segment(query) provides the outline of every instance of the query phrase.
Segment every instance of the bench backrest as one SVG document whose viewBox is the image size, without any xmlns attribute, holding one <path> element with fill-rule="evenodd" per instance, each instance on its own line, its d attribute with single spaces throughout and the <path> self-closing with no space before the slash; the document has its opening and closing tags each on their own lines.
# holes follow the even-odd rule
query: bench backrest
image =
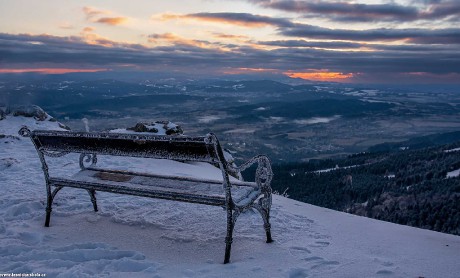
<svg viewBox="0 0 460 278">
<path fill-rule="evenodd" d="M 53 131 L 47 130 L 35 130 L 30 132 L 30 136 L 39 151 L 56 152 L 92 153 L 102 155 L 128 156 L 189 161 L 219 162 L 220 146 L 216 138 L 213 134 L 203 137 L 190 137 L 180 136 L 176 137 L 168 136 L 144 135 L 132 134 L 110 133 L 84 132 Z"/>
</svg>

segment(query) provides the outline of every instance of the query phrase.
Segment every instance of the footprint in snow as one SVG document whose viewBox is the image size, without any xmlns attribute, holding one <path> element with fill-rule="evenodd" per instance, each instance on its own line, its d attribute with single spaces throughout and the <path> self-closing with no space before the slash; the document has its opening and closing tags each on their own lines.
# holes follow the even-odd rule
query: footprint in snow
<svg viewBox="0 0 460 278">
<path fill-rule="evenodd" d="M 326 247 L 330 245 L 330 242 L 324 241 L 318 241 L 314 242 L 315 243 L 308 245 L 311 247 L 317 248 Z"/>
<path fill-rule="evenodd" d="M 392 275 L 393 273 L 392 271 L 388 270 L 380 270 L 376 272 L 376 274 L 381 275 Z"/>
<path fill-rule="evenodd" d="M 302 268 L 294 268 L 289 270 L 289 278 L 304 278 L 308 277 L 308 271 L 306 269 Z"/>
<path fill-rule="evenodd" d="M 26 232 L 21 232 L 20 234 L 19 232 L 18 238 L 22 241 L 27 245 L 36 245 L 42 242 L 43 239 L 43 235 L 42 234 Z"/>
<path fill-rule="evenodd" d="M 311 254 L 311 252 L 308 248 L 300 246 L 294 246 L 289 248 L 290 250 L 291 255 L 297 254 L 302 255 L 307 254 Z"/>
<path fill-rule="evenodd" d="M 310 257 L 303 259 L 310 265 L 310 269 L 316 269 L 322 267 L 333 266 L 341 264 L 337 261 L 332 261 L 326 260 L 323 258 L 316 256 L 312 256 L 314 257 Z"/>
<path fill-rule="evenodd" d="M 375 262 L 379 263 L 382 267 L 387 268 L 394 266 L 394 263 L 378 258 L 374 258 L 374 262 Z M 388 269 L 383 269 L 379 270 L 375 273 L 378 275 L 386 276 L 394 274 L 394 272 Z"/>
</svg>

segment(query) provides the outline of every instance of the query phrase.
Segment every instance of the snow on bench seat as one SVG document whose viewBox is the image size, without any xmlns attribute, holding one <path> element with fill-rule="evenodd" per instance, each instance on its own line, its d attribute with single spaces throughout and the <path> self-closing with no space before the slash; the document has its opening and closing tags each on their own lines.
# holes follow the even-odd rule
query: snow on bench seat
<svg viewBox="0 0 460 278">
<path fill-rule="evenodd" d="M 98 191 L 117 192 L 133 195 L 141 195 L 150 194 L 156 198 L 167 197 L 167 199 L 177 198 L 178 200 L 192 202 L 206 203 L 208 202 L 212 205 L 225 206 L 225 192 L 221 181 L 190 178 L 165 176 L 143 173 L 139 173 L 92 168 L 89 168 L 78 172 L 69 179 L 50 177 L 50 182 L 57 186 L 65 186 L 89 189 L 93 189 Z M 233 181 L 231 190 L 233 201 L 238 205 L 243 205 L 253 202 L 261 193 L 255 182 Z"/>
</svg>

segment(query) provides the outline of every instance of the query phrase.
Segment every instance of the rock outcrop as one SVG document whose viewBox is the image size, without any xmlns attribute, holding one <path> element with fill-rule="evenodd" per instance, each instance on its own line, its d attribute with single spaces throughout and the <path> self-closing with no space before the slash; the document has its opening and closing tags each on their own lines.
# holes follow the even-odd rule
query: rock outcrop
<svg viewBox="0 0 460 278">
<path fill-rule="evenodd" d="M 156 122 L 146 123 L 138 123 L 133 127 L 127 128 L 127 130 L 138 132 L 142 132 L 155 133 L 161 135 L 179 135 L 183 134 L 183 130 L 180 126 L 175 124 L 168 121 L 154 121 Z"/>
<path fill-rule="evenodd" d="M 4 120 L 8 115 L 15 116 L 13 117 L 21 116 L 25 117 L 32 118 L 37 121 L 44 121 L 57 122 L 60 128 L 67 129 L 65 130 L 70 130 L 69 127 L 59 122 L 48 114 L 40 107 L 36 105 L 22 105 L 24 106 L 10 107 L 4 106 L 0 106 L 0 120 Z"/>
<path fill-rule="evenodd" d="M 39 121 L 43 121 L 47 120 L 50 116 L 41 108 L 39 106 L 33 105 L 29 105 L 27 106 L 21 106 L 17 107 L 12 110 L 12 115 L 15 116 L 33 117 L 34 119 Z"/>
</svg>

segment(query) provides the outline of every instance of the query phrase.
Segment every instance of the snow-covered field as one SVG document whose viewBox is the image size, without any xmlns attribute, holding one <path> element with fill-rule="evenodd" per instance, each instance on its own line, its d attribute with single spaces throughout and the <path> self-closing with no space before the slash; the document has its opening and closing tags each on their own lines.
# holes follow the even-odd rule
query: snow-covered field
<svg viewBox="0 0 460 278">
<path fill-rule="evenodd" d="M 235 230 L 230 264 L 223 265 L 225 227 L 225 213 L 221 208 L 105 193 L 98 193 L 99 213 L 92 212 L 92 205 L 86 192 L 73 189 L 63 189 L 56 197 L 49 229 L 44 227 L 45 205 L 45 191 L 44 180 L 37 154 L 29 139 L 16 137 L 21 124 L 26 124 L 32 128 L 56 128 L 58 124 L 47 121 L 39 123 L 31 118 L 9 116 L 0 123 L 0 142 L 0 266 L 0 274 L 16 273 L 38 273 L 53 277 L 304 277 L 460 277 L 460 237 L 372 220 L 305 204 L 274 195 L 271 220 L 274 243 L 266 244 L 261 218 L 258 213 L 247 213 L 239 217 Z M 171 161 L 126 160 L 127 166 L 153 170 L 164 169 L 187 175 L 204 175 L 208 178 L 219 176 L 219 171 L 208 165 L 196 164 L 192 165 Z M 66 173 L 78 168 L 78 159 L 69 155 L 68 162 L 59 171 Z M 115 158 L 106 162 L 118 165 Z"/>
<path fill-rule="evenodd" d="M 454 170 L 447 173 L 446 176 L 448 178 L 458 177 L 460 174 L 460 169 L 456 169 L 458 170 Z"/>
<path fill-rule="evenodd" d="M 294 124 L 307 125 L 321 123 L 328 123 L 341 117 L 340 115 L 334 115 L 336 116 L 328 117 L 315 117 L 307 119 L 294 120 Z"/>
</svg>

